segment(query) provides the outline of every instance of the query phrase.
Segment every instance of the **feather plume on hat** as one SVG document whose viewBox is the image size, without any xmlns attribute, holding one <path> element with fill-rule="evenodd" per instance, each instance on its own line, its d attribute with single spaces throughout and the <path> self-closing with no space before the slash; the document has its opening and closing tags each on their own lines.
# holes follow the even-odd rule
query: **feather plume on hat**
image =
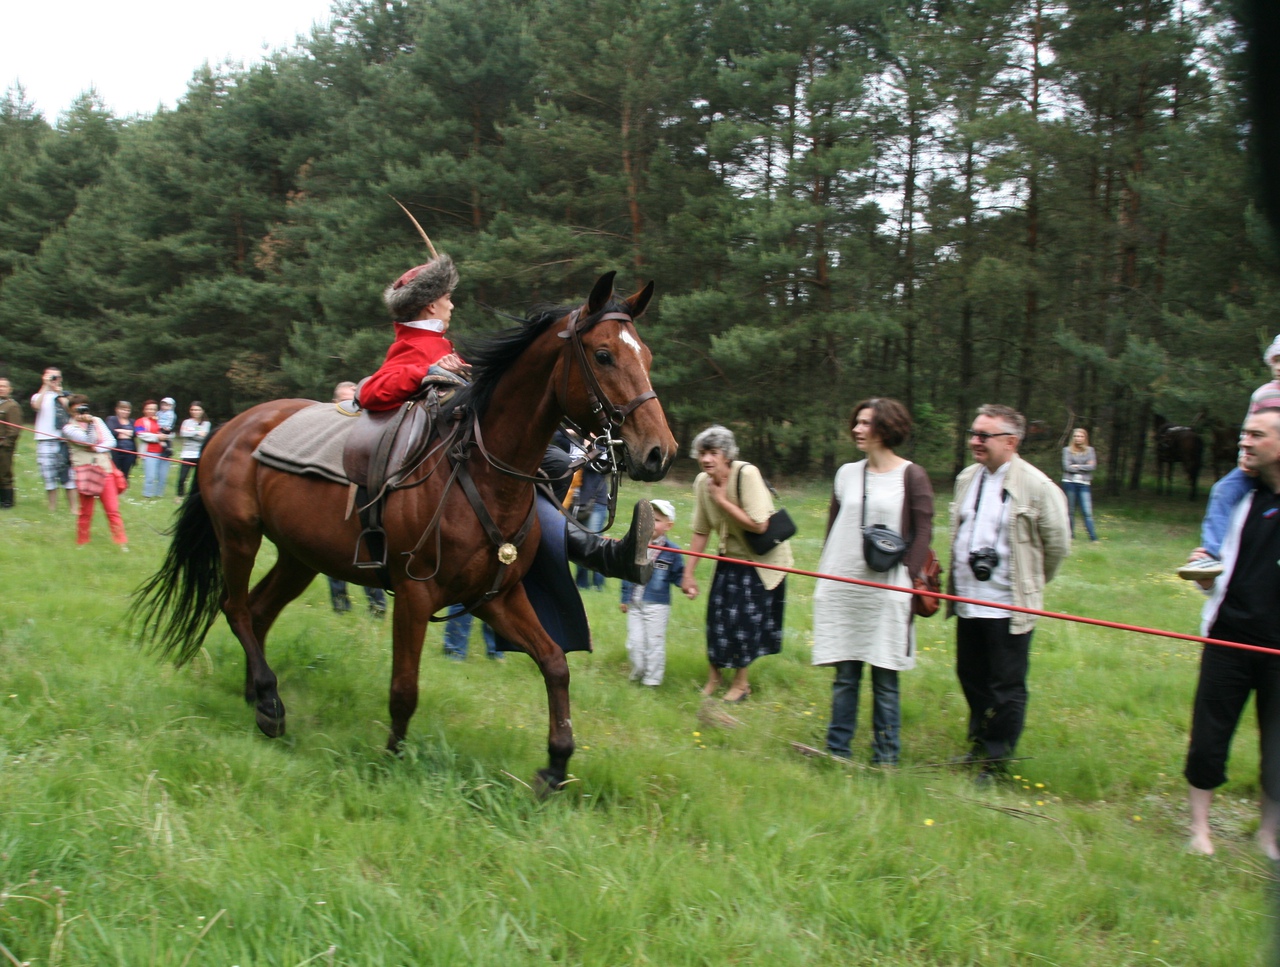
<svg viewBox="0 0 1280 967">
<path fill-rule="evenodd" d="M 406 322 L 414 320 L 424 308 L 455 289 L 459 281 L 459 276 L 453 261 L 447 254 L 438 253 L 429 236 L 406 206 L 392 196 L 393 200 L 409 218 L 427 245 L 432 260 L 407 271 L 383 292 L 383 299 L 395 322 Z"/>
<path fill-rule="evenodd" d="M 405 322 L 413 320 L 424 308 L 455 289 L 459 282 L 459 274 L 449 255 L 441 253 L 428 262 L 408 270 L 383 292 L 383 299 L 394 321 Z"/>
</svg>

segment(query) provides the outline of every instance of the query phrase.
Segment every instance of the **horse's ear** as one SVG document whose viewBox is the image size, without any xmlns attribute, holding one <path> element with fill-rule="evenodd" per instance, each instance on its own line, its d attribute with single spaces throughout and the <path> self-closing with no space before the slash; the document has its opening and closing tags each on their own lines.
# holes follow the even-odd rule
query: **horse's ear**
<svg viewBox="0 0 1280 967">
<path fill-rule="evenodd" d="M 630 309 L 630 313 L 633 319 L 639 318 L 645 311 L 654 293 L 655 284 L 652 280 L 640 290 L 625 300 Z"/>
<path fill-rule="evenodd" d="M 597 281 L 588 299 L 586 316 L 594 315 L 607 305 L 613 293 L 614 281 L 616 274 L 614 270 L 602 275 Z"/>
</svg>

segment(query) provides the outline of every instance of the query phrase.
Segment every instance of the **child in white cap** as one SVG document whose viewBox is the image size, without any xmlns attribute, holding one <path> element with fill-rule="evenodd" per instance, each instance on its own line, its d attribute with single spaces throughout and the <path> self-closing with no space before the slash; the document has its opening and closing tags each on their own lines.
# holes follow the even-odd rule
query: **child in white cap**
<svg viewBox="0 0 1280 967">
<path fill-rule="evenodd" d="M 650 500 L 653 510 L 654 524 L 653 537 L 650 543 L 650 556 L 653 563 L 652 576 L 645 586 L 622 581 L 620 610 L 627 615 L 628 634 L 627 648 L 631 669 L 630 679 L 652 687 L 660 686 L 665 672 L 665 642 L 670 613 L 671 586 L 681 586 L 684 570 L 684 556 L 664 548 L 679 550 L 679 546 L 666 537 L 675 521 L 675 508 L 671 502 L 660 499 Z"/>
</svg>

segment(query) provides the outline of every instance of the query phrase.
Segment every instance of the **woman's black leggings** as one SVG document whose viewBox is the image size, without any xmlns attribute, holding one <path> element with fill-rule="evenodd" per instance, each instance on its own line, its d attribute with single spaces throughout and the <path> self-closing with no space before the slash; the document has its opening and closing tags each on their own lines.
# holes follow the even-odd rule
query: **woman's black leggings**
<svg viewBox="0 0 1280 967">
<path fill-rule="evenodd" d="M 177 496 L 181 497 L 185 495 L 185 486 L 189 474 L 194 474 L 199 461 L 197 458 L 191 460 L 182 462 L 180 466 L 177 492 Z"/>
</svg>

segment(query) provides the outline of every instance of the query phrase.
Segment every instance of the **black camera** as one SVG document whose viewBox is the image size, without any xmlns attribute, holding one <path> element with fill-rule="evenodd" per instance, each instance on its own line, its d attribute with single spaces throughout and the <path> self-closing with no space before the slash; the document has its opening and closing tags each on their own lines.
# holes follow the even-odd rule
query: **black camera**
<svg viewBox="0 0 1280 967">
<path fill-rule="evenodd" d="M 87 404 L 80 404 L 75 407 L 75 414 L 88 414 L 90 411 L 90 406 Z"/>
<path fill-rule="evenodd" d="M 998 552 L 993 547 L 983 547 L 970 552 L 969 559 L 969 565 L 974 576 L 979 581 L 984 582 L 990 579 L 995 570 L 999 566 L 1000 560 Z"/>
</svg>

